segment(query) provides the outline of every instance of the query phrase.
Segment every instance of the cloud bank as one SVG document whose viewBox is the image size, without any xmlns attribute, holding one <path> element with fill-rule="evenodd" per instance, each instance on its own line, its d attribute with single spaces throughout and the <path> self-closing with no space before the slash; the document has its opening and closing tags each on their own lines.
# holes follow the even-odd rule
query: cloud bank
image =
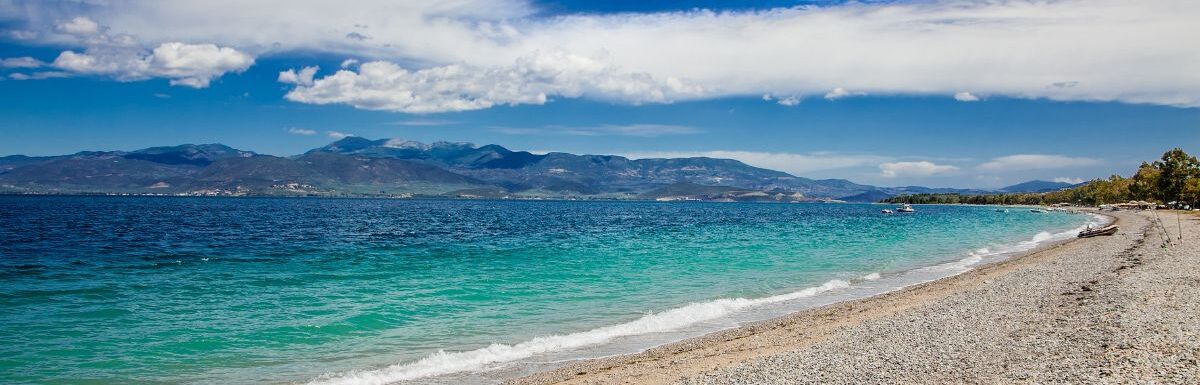
<svg viewBox="0 0 1200 385">
<path fill-rule="evenodd" d="M 511 66 L 495 67 L 480 67 L 462 64 L 455 64 L 410 71 L 392 62 L 376 61 L 361 64 L 356 71 L 343 69 L 320 79 L 313 79 L 314 66 L 298 71 L 290 70 L 280 73 L 279 81 L 297 86 L 285 95 L 288 100 L 312 104 L 347 104 L 361 109 L 421 113 L 465 111 L 489 108 L 498 105 L 544 104 L 553 97 L 577 98 L 582 97 L 631 103 L 662 103 L 701 96 L 704 89 L 672 77 L 657 79 L 648 74 L 624 72 L 608 58 L 579 56 L 562 51 L 534 54 L 519 58 Z"/>
<path fill-rule="evenodd" d="M 961 169 L 955 166 L 947 165 L 942 165 L 927 161 L 907 161 L 903 162 L 892 162 L 879 165 L 881 176 L 886 178 L 905 177 L 925 177 L 952 174 L 957 172 Z"/>
<path fill-rule="evenodd" d="M 363 0 L 347 6 L 315 0 L 247 3 L 233 0 L 113 1 L 95 2 L 11 0 L 0 4 L 0 16 L 18 20 L 8 35 L 42 43 L 69 44 L 80 36 L 101 34 L 137 36 L 149 48 L 178 42 L 228 48 L 251 57 L 310 51 L 354 56 L 365 63 L 314 78 L 311 84 L 295 83 L 287 98 L 300 103 L 349 105 L 365 109 L 420 113 L 474 110 L 502 105 L 539 104 L 558 98 L 584 98 L 622 103 L 660 103 L 731 96 L 780 95 L 779 103 L 793 105 L 808 96 L 842 98 L 845 90 L 874 95 L 936 95 L 966 101 L 979 101 L 979 95 L 1071 101 L 1112 101 L 1190 107 L 1200 106 L 1200 50 L 1192 49 L 1192 36 L 1200 36 L 1200 2 L 1180 0 L 928 1 L 829 5 L 732 12 L 693 11 L 646 14 L 595 14 L 544 16 L 535 4 L 523 1 L 404 1 Z M 190 68 L 191 75 L 172 75 L 182 85 L 200 85 L 212 78 L 250 64 L 227 55 Z M 103 60 L 97 52 L 96 66 L 127 67 L 128 60 Z M 133 62 L 131 74 L 168 78 Z M 132 78 L 117 70 L 105 71 L 118 80 Z"/>
<path fill-rule="evenodd" d="M 1034 154 L 1020 154 L 1000 157 L 981 164 L 977 168 L 982 171 L 1001 172 L 1047 169 L 1074 168 L 1097 165 L 1102 162 L 1096 159 L 1080 157 L 1073 157 L 1058 155 Z"/>
</svg>

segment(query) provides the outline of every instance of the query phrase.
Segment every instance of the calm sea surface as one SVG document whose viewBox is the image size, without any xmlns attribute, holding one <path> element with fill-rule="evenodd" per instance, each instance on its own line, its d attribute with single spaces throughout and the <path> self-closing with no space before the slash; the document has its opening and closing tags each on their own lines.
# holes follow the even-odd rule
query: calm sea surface
<svg viewBox="0 0 1200 385">
<path fill-rule="evenodd" d="M 525 363 L 586 356 L 588 349 L 634 340 L 742 314 L 760 307 L 849 290 L 860 283 L 940 264 L 974 264 L 973 256 L 993 254 L 1075 228 L 1094 218 L 1084 215 L 956 206 L 918 206 L 915 215 L 882 215 L 880 205 L 318 199 L 99 197 L 0 197 L 0 383 L 377 383 L 413 379 L 423 381 Z"/>
</svg>

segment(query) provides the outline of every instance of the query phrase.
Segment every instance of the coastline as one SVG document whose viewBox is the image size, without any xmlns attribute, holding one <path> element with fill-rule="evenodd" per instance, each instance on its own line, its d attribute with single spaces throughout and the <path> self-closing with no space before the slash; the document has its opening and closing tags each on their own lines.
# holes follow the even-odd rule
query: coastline
<svg viewBox="0 0 1200 385">
<path fill-rule="evenodd" d="M 1082 227 L 1082 221 L 1071 220 L 1047 227 L 1028 238 L 997 240 L 985 245 L 958 245 L 964 252 L 953 257 L 929 258 L 923 263 L 891 269 L 877 267 L 838 276 L 825 276 L 826 280 L 786 292 L 764 296 L 724 297 L 669 308 L 660 312 L 646 313 L 637 318 L 561 334 L 545 334 L 510 344 L 496 343 L 478 348 L 439 352 L 388 366 L 329 374 L 311 380 L 311 384 L 379 384 L 402 383 L 454 384 L 465 383 L 501 383 L 587 360 L 608 358 L 645 351 L 778 318 L 797 312 L 843 302 L 873 297 L 970 271 L 975 268 L 1071 240 Z M 945 229 L 964 236 L 979 232 L 979 228 Z M 1099 215 L 1080 214 L 1093 224 L 1110 220 Z"/>
<path fill-rule="evenodd" d="M 1101 280 L 1092 278 L 1120 273 L 1128 268 L 1130 256 L 1159 251 L 1145 246 L 1155 237 L 1146 217 L 1133 211 L 1108 214 L 1123 230 L 1115 236 L 1053 242 L 962 273 L 868 297 L 839 302 L 655 347 L 642 352 L 574 362 L 507 382 L 511 384 L 598 384 L 621 383 L 656 384 L 689 383 L 770 383 L 872 381 L 905 382 L 930 379 L 921 375 L 931 367 L 953 367 L 971 362 L 963 359 L 1006 348 L 1002 344 L 980 343 L 966 330 L 926 333 L 918 329 L 911 335 L 879 328 L 883 325 L 904 329 L 914 323 L 945 322 L 954 323 L 968 321 L 952 315 L 960 311 L 972 312 L 982 325 L 992 326 L 995 317 L 1012 322 L 998 329 L 1000 342 L 1008 335 L 1040 336 L 1035 330 L 1044 317 L 1045 301 L 1062 301 L 1071 293 L 1090 295 Z M 1009 363 L 1002 363 L 1000 371 L 979 370 L 972 365 L 956 377 L 953 370 L 944 373 L 943 381 L 1027 381 L 1034 379 L 1062 378 L 1063 370 L 1037 370 L 1038 362 L 1021 362 L 1035 369 L 1011 370 Z M 952 353 L 941 357 L 866 357 L 869 351 L 906 355 L 905 346 L 889 346 L 880 342 L 889 340 L 907 340 L 923 348 Z M 988 302 L 960 301 L 965 297 L 1012 290 L 1021 291 L 1023 287 L 1044 292 L 1033 296 L 1007 298 L 1019 302 L 1007 307 Z M 1192 255 L 1196 254 L 1183 247 L 1164 251 Z M 915 361 L 888 371 L 878 371 L 905 361 Z M 1049 323 L 1071 322 L 1071 318 L 1050 318 Z M 1072 300 L 1054 306 L 1068 309 Z M 950 319 L 929 314 L 951 313 Z M 1068 345 L 1065 350 L 1069 356 L 1077 354 Z M 1002 302 L 1012 292 L 993 299 Z M 1052 274 L 1033 274 L 1051 268 Z M 1065 379 L 1080 378 L 1074 371 Z M 897 323 L 900 318 L 909 318 L 909 323 Z M 1093 264 L 1083 263 L 1092 260 L 1105 262 Z M 961 338 L 955 341 L 944 341 L 949 337 Z"/>
</svg>

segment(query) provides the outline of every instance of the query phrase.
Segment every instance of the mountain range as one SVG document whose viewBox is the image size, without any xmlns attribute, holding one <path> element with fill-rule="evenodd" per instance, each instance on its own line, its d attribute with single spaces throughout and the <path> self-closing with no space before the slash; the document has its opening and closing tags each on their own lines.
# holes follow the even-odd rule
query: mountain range
<svg viewBox="0 0 1200 385">
<path fill-rule="evenodd" d="M 541 198 L 751 200 L 790 201 L 817 200 L 875 201 L 899 194 L 934 193 L 983 193 L 995 191 L 920 187 L 875 187 L 838 179 L 814 180 L 772 170 L 750 166 L 737 160 L 708 158 L 631 159 L 612 155 L 580 155 L 558 152 L 542 154 L 510 150 L 495 144 L 480 146 L 459 142 L 424 143 L 398 139 L 371 140 L 359 137 L 347 137 L 297 156 L 283 157 L 253 153 L 219 144 L 155 147 L 133 151 L 87 151 L 69 155 L 38 157 L 18 155 L 0 157 L 0 193 L 72 194 L 95 193 L 186 195 L 349 196 L 419 196 Z M 1043 191 L 1060 186 L 1056 182 L 1032 181 L 999 190 L 1003 192 Z"/>
</svg>

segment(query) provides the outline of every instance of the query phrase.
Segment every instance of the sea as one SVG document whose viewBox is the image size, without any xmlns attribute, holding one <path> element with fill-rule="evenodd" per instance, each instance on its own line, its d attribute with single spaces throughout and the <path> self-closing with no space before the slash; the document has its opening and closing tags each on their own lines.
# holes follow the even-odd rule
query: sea
<svg viewBox="0 0 1200 385">
<path fill-rule="evenodd" d="M 0 196 L 0 383 L 277 384 L 490 384 L 582 359 L 635 352 L 666 343 L 838 301 L 869 296 L 955 274 L 1049 243 L 1072 238 L 1081 227 L 1100 224 L 1100 217 L 1064 212 L 1032 212 L 1026 208 L 919 205 L 914 213 L 882 214 L 880 204 L 454 200 L 318 198 L 41 196 Z"/>
</svg>

